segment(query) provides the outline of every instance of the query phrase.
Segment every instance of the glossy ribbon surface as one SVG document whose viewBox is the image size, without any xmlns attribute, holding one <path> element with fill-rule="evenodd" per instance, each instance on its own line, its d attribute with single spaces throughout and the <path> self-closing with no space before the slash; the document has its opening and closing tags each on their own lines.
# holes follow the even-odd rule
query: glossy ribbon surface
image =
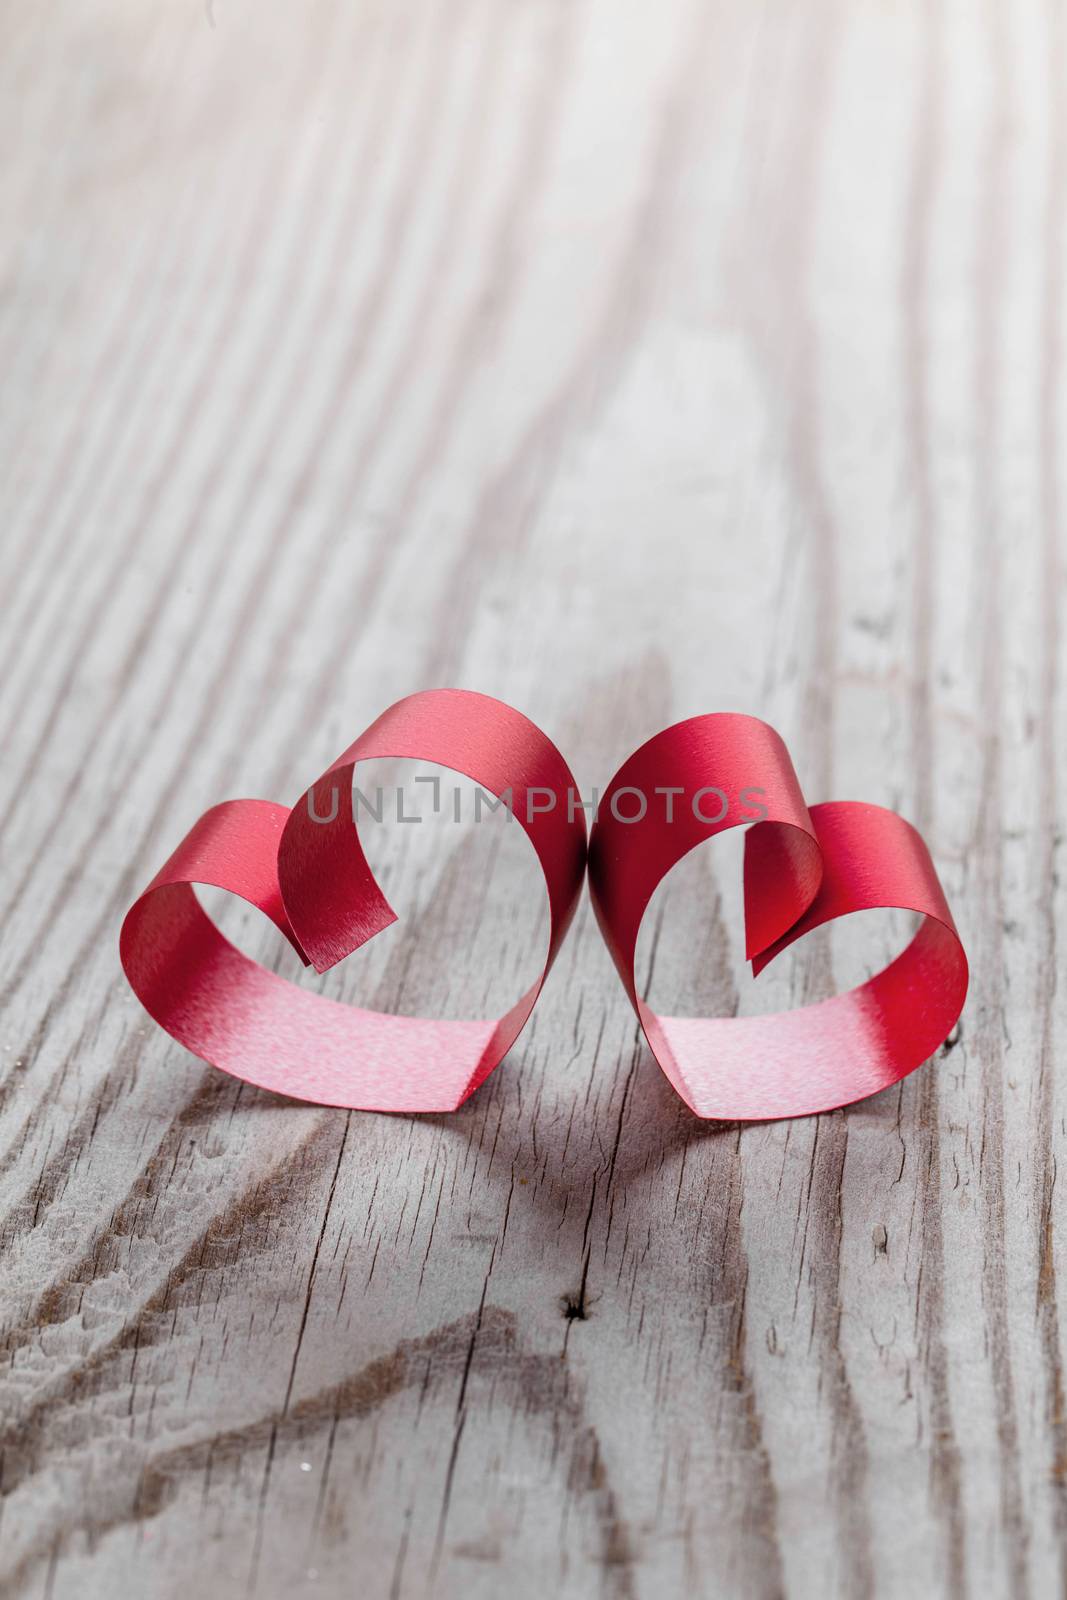
<svg viewBox="0 0 1067 1600">
<path fill-rule="evenodd" d="M 786 748 L 774 730 L 752 717 L 723 713 L 696 717 L 663 731 L 637 750 L 617 772 L 600 804 L 590 843 L 590 888 L 598 920 L 654 1056 L 681 1097 L 701 1117 L 738 1121 L 805 1115 L 846 1105 L 893 1084 L 923 1063 L 946 1039 L 962 1010 L 968 983 L 967 960 L 925 843 L 913 827 L 892 811 L 860 802 L 831 802 L 807 808 Z M 893 907 L 919 912 L 923 920 L 905 951 L 884 970 L 849 992 L 798 1010 L 750 1018 L 675 1018 L 658 1016 L 635 991 L 634 961 L 640 924 L 655 888 L 674 864 L 703 840 L 736 826 L 746 826 L 744 880 L 747 954 L 756 973 L 804 933 L 854 911 Z M 673 791 L 671 820 L 666 817 L 666 792 Z"/>
<path fill-rule="evenodd" d="M 574 781 L 560 753 L 531 721 L 499 701 L 468 691 L 438 690 L 413 695 L 390 708 L 328 768 L 309 796 L 330 796 L 316 812 L 330 821 L 314 820 L 308 794 L 292 809 L 255 799 L 225 802 L 204 814 L 131 908 L 121 929 L 120 954 L 128 979 L 146 1009 L 172 1036 L 199 1056 L 237 1077 L 298 1099 L 352 1108 L 407 1112 L 455 1110 L 500 1063 L 529 1016 L 578 902 L 584 873 L 587 837 L 583 813 L 567 805 Z M 360 845 L 348 791 L 357 761 L 377 757 L 424 759 L 463 773 L 499 799 L 510 789 L 512 813 L 530 838 L 545 877 L 550 907 L 549 949 L 541 975 L 503 1018 L 485 1021 L 428 1020 L 369 1012 L 309 992 L 269 972 L 236 949 L 202 910 L 192 885 L 226 888 L 265 912 L 304 959 L 323 972 L 396 919 L 375 881 Z M 525 804 L 531 789 L 552 791 L 554 806 Z M 336 809 L 331 804 L 335 786 L 345 794 Z"/>
</svg>

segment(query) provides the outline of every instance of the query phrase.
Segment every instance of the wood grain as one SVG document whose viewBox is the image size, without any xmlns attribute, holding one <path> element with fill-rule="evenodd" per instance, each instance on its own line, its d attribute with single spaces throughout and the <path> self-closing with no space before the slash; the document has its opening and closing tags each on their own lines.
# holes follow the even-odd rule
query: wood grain
<svg viewBox="0 0 1067 1600">
<path fill-rule="evenodd" d="M 1067 1405 L 1064 1372 L 1063 856 L 1067 784 L 1062 671 L 1067 16 L 1060 1 L 684 0 L 620 7 L 598 0 L 62 1 L 34 7 L 0 5 L 0 478 L 2 942 L 0 949 L 0 1593 L 15 1596 L 433 1596 L 1040 1597 L 1067 1593 Z M 289 799 L 389 701 L 442 681 L 479 688 L 520 705 L 562 746 L 586 793 L 667 721 L 714 708 L 758 712 L 786 736 L 810 799 L 862 797 L 899 807 L 926 831 L 973 959 L 963 1024 L 936 1060 L 896 1089 L 845 1113 L 763 1127 L 702 1126 L 680 1104 L 649 1057 L 585 905 L 529 1028 L 506 1064 L 455 1117 L 387 1118 L 288 1105 L 210 1071 L 147 1023 L 117 969 L 122 911 L 200 810 L 229 794 Z M 532 860 L 503 825 L 456 826 L 375 829 L 368 846 L 403 921 L 322 986 L 363 1003 L 457 1016 L 508 1005 L 533 973 L 546 926 Z M 659 895 L 642 943 L 646 987 L 663 1010 L 754 1011 L 813 999 L 884 960 L 901 930 L 878 917 L 813 938 L 754 986 L 741 962 L 737 850 L 728 841 L 683 863 Z M 244 946 L 295 977 L 277 937 L 221 908 Z"/>
</svg>

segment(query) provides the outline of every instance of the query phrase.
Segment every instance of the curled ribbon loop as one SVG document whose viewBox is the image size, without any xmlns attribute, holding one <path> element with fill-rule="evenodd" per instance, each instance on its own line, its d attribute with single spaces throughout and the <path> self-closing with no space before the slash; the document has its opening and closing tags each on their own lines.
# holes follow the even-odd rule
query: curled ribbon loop
<svg viewBox="0 0 1067 1600">
<path fill-rule="evenodd" d="M 569 803 L 574 781 L 560 753 L 532 722 L 500 701 L 469 691 L 439 690 L 415 694 L 391 707 L 333 763 L 294 809 L 258 800 L 227 801 L 204 814 L 130 909 L 123 924 L 119 948 L 126 976 L 146 1009 L 174 1038 L 204 1059 L 239 1078 L 301 1100 L 353 1108 L 404 1112 L 453 1110 L 497 1067 L 529 1017 L 573 914 L 585 875 L 586 835 L 583 814 Z M 193 884 L 216 885 L 242 897 L 268 915 L 304 960 L 323 972 L 396 919 L 363 857 L 351 804 L 330 805 L 330 790 L 351 782 L 356 762 L 374 757 L 424 759 L 462 773 L 507 804 L 531 840 L 545 877 L 550 909 L 549 948 L 542 973 L 517 1003 L 498 1021 L 454 1021 L 401 1017 L 365 1011 L 301 989 L 249 960 L 224 937 L 196 900 Z"/>
<path fill-rule="evenodd" d="M 590 888 L 598 920 L 654 1056 L 678 1093 L 698 1116 L 734 1121 L 784 1118 L 832 1109 L 866 1097 L 901 1079 L 925 1061 L 947 1037 L 961 1012 L 968 984 L 967 961 L 929 853 L 918 831 L 892 811 L 860 802 L 830 802 L 807 809 L 785 745 L 771 727 L 749 716 L 722 713 L 696 717 L 661 732 L 636 751 L 616 773 L 600 805 L 590 842 Z M 757 975 L 780 951 L 810 930 L 856 910 L 901 907 L 924 917 L 908 947 L 887 968 L 850 991 L 796 1011 L 748 1018 L 674 1018 L 658 1016 L 635 991 L 634 960 L 640 923 L 655 889 L 670 868 L 702 840 L 742 824 L 750 827 L 745 840 L 744 888 L 747 954 Z"/>
</svg>

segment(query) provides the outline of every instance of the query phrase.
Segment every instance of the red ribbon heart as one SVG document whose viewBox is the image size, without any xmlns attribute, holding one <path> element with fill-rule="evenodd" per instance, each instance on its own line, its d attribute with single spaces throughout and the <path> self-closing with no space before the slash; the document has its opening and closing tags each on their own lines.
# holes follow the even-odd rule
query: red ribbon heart
<svg viewBox="0 0 1067 1600">
<path fill-rule="evenodd" d="M 129 981 L 146 1009 L 172 1036 L 202 1058 L 243 1080 L 304 1100 L 353 1108 L 392 1111 L 445 1111 L 457 1108 L 500 1063 L 528 1018 L 574 913 L 584 876 L 586 833 L 583 814 L 567 806 L 574 781 L 561 755 L 539 729 L 519 712 L 490 697 L 466 691 L 442 690 L 415 694 L 390 708 L 333 763 L 293 810 L 256 799 L 225 802 L 203 816 L 128 912 L 120 937 L 121 959 Z M 364 860 L 351 806 L 323 800 L 334 787 L 349 789 L 355 762 L 376 757 L 425 759 L 463 773 L 499 799 L 511 789 L 511 810 L 530 838 L 544 874 L 550 905 L 549 949 L 540 977 L 506 1015 L 495 1021 L 446 1021 L 392 1016 L 355 1008 L 301 989 L 259 966 L 226 940 L 195 899 L 192 884 L 218 885 L 265 911 L 304 959 L 323 972 L 396 919 Z M 527 806 L 527 792 L 551 791 L 557 803 Z"/>
<path fill-rule="evenodd" d="M 584 820 L 567 763 L 536 725 L 503 703 L 469 691 L 441 690 L 413 695 L 390 708 L 334 762 L 293 809 L 253 799 L 225 802 L 203 815 L 128 912 L 120 936 L 121 963 L 145 1008 L 177 1041 L 234 1076 L 302 1100 L 354 1108 L 412 1112 L 454 1110 L 483 1082 L 510 1049 L 532 1010 L 577 905 L 587 856 Z M 591 887 L 597 916 L 655 1057 L 678 1092 L 700 1116 L 742 1120 L 798 1115 L 843 1105 L 894 1083 L 928 1058 L 955 1025 L 967 990 L 967 963 L 932 863 L 919 834 L 894 813 L 856 802 L 806 807 L 786 748 L 772 728 L 754 718 L 720 713 L 677 724 L 643 745 L 617 773 L 602 803 L 589 847 Z M 550 906 L 550 943 L 541 976 L 504 1016 L 494 1021 L 438 1021 L 365 1011 L 310 993 L 265 970 L 230 944 L 198 904 L 193 884 L 219 885 L 268 914 L 303 959 L 323 972 L 396 919 L 366 863 L 348 798 L 357 761 L 378 757 L 424 759 L 464 774 L 508 804 L 532 842 L 544 875 Z M 801 1011 L 747 1019 L 659 1018 L 635 993 L 634 957 L 641 920 L 657 883 L 683 855 L 712 834 L 746 824 L 745 899 L 747 950 L 756 972 L 802 933 L 854 910 L 893 906 L 920 912 L 925 921 L 900 958 L 859 988 Z"/>
<path fill-rule="evenodd" d="M 969 982 L 966 958 L 927 848 L 917 830 L 891 810 L 859 802 L 830 802 L 807 809 L 786 746 L 770 726 L 746 715 L 712 714 L 693 718 L 661 732 L 638 749 L 616 773 L 601 803 L 590 841 L 590 888 L 597 917 L 651 1049 L 676 1091 L 699 1116 L 734 1121 L 797 1116 L 835 1108 L 875 1093 L 912 1072 L 943 1043 L 961 1012 Z M 744 885 L 747 953 L 756 975 L 782 950 L 808 931 L 854 911 L 903 907 L 925 918 L 907 948 L 888 967 L 854 990 L 796 1011 L 749 1018 L 670 1018 L 658 1016 L 635 992 L 634 959 L 640 922 L 657 885 L 675 863 L 702 841 L 726 829 L 751 824 L 745 840 Z M 669 791 L 673 792 L 672 819 L 665 817 Z M 765 820 L 752 821 L 755 808 L 765 809 Z M 634 794 L 646 802 L 641 816 Z M 650 804 L 657 791 L 663 807 Z"/>
</svg>

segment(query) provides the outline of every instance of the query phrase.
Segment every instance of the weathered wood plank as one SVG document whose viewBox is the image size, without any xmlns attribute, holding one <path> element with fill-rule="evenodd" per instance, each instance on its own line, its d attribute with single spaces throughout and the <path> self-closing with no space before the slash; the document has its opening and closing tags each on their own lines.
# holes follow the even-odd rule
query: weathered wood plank
<svg viewBox="0 0 1067 1600">
<path fill-rule="evenodd" d="M 1066 22 L 1060 0 L 841 6 L 470 0 L 311 5 L 57 0 L 50 8 L 2 7 L 0 233 L 3 944 L 0 948 L 0 1592 L 13 1595 L 433 1595 L 1042 1596 L 1067 1590 L 1067 1439 L 1063 1375 L 1062 843 L 1063 337 Z M 658 726 L 705 709 L 754 710 L 783 730 L 811 798 L 860 796 L 901 807 L 927 832 L 973 957 L 973 991 L 959 1036 L 922 1073 L 851 1112 L 769 1127 L 706 1127 L 687 1114 L 646 1052 L 585 905 L 529 1028 L 509 1061 L 455 1117 L 385 1118 L 286 1105 L 208 1070 L 151 1027 L 124 986 L 115 951 L 121 912 L 195 814 L 226 793 L 288 798 L 388 702 L 439 681 L 478 687 L 518 704 L 560 742 L 587 793 Z M 375 828 L 370 845 L 402 922 L 323 985 L 334 995 L 456 1016 L 507 1004 L 533 972 L 546 925 L 532 861 L 504 826 Z M 664 1010 L 768 1010 L 822 994 L 885 958 L 901 930 L 884 919 L 832 930 L 752 985 L 741 962 L 737 849 L 726 842 L 683 863 L 659 895 L 641 945 L 650 991 Z M 270 930 L 237 920 L 238 937 L 294 978 L 294 961 Z"/>
</svg>

